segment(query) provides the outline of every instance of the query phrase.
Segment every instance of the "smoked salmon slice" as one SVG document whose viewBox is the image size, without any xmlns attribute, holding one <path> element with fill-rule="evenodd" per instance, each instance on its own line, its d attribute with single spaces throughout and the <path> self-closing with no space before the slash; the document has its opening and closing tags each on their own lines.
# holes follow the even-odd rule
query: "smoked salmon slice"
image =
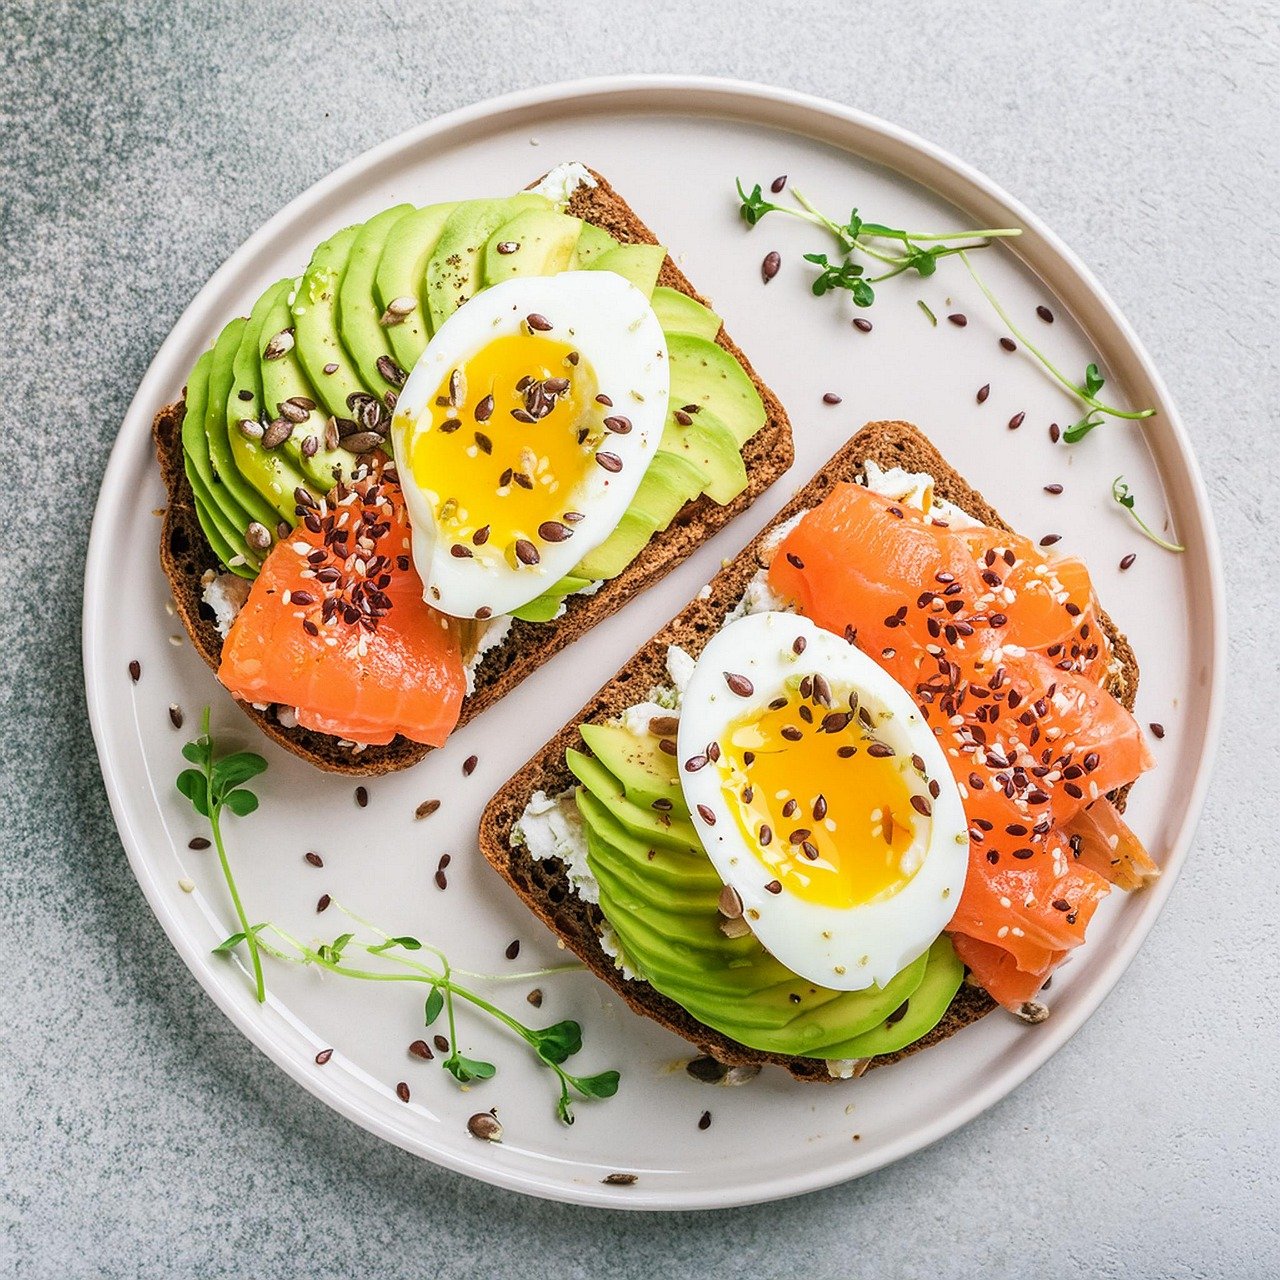
<svg viewBox="0 0 1280 1280">
<path fill-rule="evenodd" d="M 1157 868 L 1105 797 L 1152 766 L 1150 751 L 1133 716 L 1104 687 L 1113 657 L 1087 570 L 1076 557 L 1050 557 L 1028 539 L 1004 530 L 937 523 L 917 508 L 851 484 L 839 484 L 787 534 L 771 561 L 768 584 L 814 622 L 859 646 L 911 693 L 945 751 L 964 800 L 970 835 L 970 874 L 949 931 L 975 978 L 999 1001 L 1016 1008 L 1032 996 L 1062 957 L 1083 941 L 1088 923 L 1112 884 L 1138 888 Z"/>
<path fill-rule="evenodd" d="M 271 550 L 224 644 L 218 678 L 235 696 L 255 704 L 275 703 L 294 708 L 302 726 L 357 743 L 386 744 L 397 735 L 438 747 L 455 727 L 466 687 L 458 625 L 423 602 L 423 585 L 411 559 L 409 526 L 402 494 L 392 474 L 374 467 L 318 502 L 299 490 L 301 524 Z"/>
</svg>

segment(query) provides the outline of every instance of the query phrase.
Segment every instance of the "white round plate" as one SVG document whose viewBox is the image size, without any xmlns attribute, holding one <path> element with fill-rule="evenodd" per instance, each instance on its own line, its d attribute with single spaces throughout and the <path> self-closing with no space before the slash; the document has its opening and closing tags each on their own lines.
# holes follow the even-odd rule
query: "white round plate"
<svg viewBox="0 0 1280 1280">
<path fill-rule="evenodd" d="M 86 574 L 84 657 L 91 721 L 114 814 L 137 879 L 176 949 L 213 1000 L 270 1059 L 346 1117 L 412 1152 L 491 1183 L 555 1199 L 628 1208 L 690 1208 L 753 1203 L 830 1185 L 887 1164 L 945 1135 L 1009 1093 L 1070 1037 L 1118 979 L 1158 915 L 1189 846 L 1204 793 L 1220 711 L 1224 646 L 1221 574 L 1209 506 L 1176 411 L 1141 344 L 1092 276 L 1035 216 L 967 166 L 902 130 L 843 106 L 772 88 L 695 77 L 594 80 L 511 95 L 436 119 L 358 158 L 306 192 L 249 239 L 198 294 L 156 356 L 125 419 L 96 507 Z M 579 1103 L 574 1128 L 555 1121 L 553 1084 L 522 1044 L 463 1013 L 463 1046 L 498 1063 L 498 1076 L 463 1093 L 440 1068 L 406 1053 L 422 1032 L 422 989 L 342 980 L 268 962 L 269 1003 L 258 1007 L 239 962 L 210 953 L 234 921 L 213 855 L 187 849 L 202 825 L 174 788 L 182 747 L 208 702 L 219 741 L 266 751 L 259 813 L 228 821 L 230 853 L 251 917 L 276 920 L 302 937 L 331 939 L 344 928 L 337 909 L 315 913 L 322 892 L 392 932 L 430 939 L 464 969 L 495 975 L 555 964 L 564 955 L 477 853 L 474 834 L 485 799 L 868 418 L 912 419 L 1018 529 L 1087 555 L 1102 601 L 1132 639 L 1143 666 L 1138 719 L 1166 723 L 1156 771 L 1134 790 L 1130 818 L 1165 870 L 1152 889 L 1106 902 L 1081 953 L 1053 982 L 1051 1019 L 1033 1028 L 999 1012 L 902 1064 L 832 1088 L 801 1086 L 773 1070 L 736 1090 L 697 1083 L 681 1069 L 689 1048 L 627 1009 L 587 972 L 482 984 L 514 1012 L 547 1022 L 575 1016 L 585 1029 L 582 1072 L 618 1067 L 624 1080 L 614 1100 Z M 417 203 L 513 192 L 565 158 L 602 170 L 667 245 L 788 408 L 795 430 L 795 468 L 759 502 L 663 581 L 556 659 L 412 771 L 370 782 L 368 808 L 356 807 L 353 782 L 321 774 L 261 740 L 181 636 L 155 555 L 163 493 L 148 438 L 152 412 L 176 397 L 197 354 L 274 279 L 305 266 L 311 247 L 333 230 L 401 200 Z M 816 229 L 775 216 L 749 233 L 739 222 L 732 181 L 768 182 L 784 172 L 822 207 L 920 230 L 1021 225 L 1021 240 L 977 255 L 983 274 L 1009 308 L 1071 373 L 1098 359 L 1111 396 L 1160 410 L 1146 427 L 1109 422 L 1073 449 L 1050 444 L 1049 422 L 1070 422 L 1078 410 L 1027 356 L 999 349 L 999 325 L 957 260 L 945 261 L 932 279 L 904 276 L 881 288 L 868 335 L 853 329 L 847 299 L 812 297 L 802 252 L 830 248 Z M 1123 471 L 1152 522 L 1170 521 L 1189 550 L 1174 556 L 1145 541 L 1110 497 L 1111 479 Z M 466 1118 L 495 1107 L 506 1129 L 500 1146 L 470 1137 Z M 759 263 L 772 248 L 783 254 L 782 273 L 765 287 Z M 415 822 L 414 807 L 432 796 L 444 800 L 437 815 Z M 452 854 L 446 892 L 433 883 L 441 853 Z M 630 1187 L 601 1183 L 612 1171 L 639 1175 Z M 547 994 L 539 1014 L 524 999 L 535 984 Z M 170 727 L 170 703 L 186 712 L 184 731 Z M 311 848 L 323 854 L 322 870 L 302 860 Z M 1052 326 L 1035 317 L 1042 302 L 1056 315 Z M 514 963 L 503 952 L 518 937 L 523 947 Z M 916 300 L 940 316 L 932 328 Z M 967 312 L 963 329 L 942 317 Z"/>
</svg>

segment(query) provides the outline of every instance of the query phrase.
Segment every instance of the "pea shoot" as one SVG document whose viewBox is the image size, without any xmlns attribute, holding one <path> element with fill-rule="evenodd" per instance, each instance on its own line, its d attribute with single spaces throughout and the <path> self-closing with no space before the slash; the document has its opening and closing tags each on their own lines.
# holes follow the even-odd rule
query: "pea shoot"
<svg viewBox="0 0 1280 1280">
<path fill-rule="evenodd" d="M 1186 550 L 1185 545 L 1163 539 L 1137 513 L 1135 507 L 1135 498 L 1123 476 L 1117 476 L 1112 485 L 1112 497 L 1120 506 L 1126 510 L 1134 522 L 1144 535 L 1158 546 L 1173 552 L 1182 552 Z"/>
<path fill-rule="evenodd" d="M 824 253 L 805 253 L 804 259 L 820 269 L 811 286 L 816 296 L 843 289 L 861 309 L 873 305 L 876 295 L 874 285 L 913 270 L 920 279 L 934 275 L 941 259 L 957 255 L 1008 331 L 1047 372 L 1086 407 L 1082 417 L 1063 431 L 1062 440 L 1076 444 L 1108 418 L 1139 421 L 1155 415 L 1154 407 L 1130 412 L 1102 402 L 1098 394 L 1105 383 L 1096 363 L 1090 363 L 1080 381 L 1063 373 L 1016 324 L 976 271 L 969 255 L 1001 239 L 1014 238 L 1022 234 L 1021 228 L 1010 227 L 939 233 L 909 231 L 862 219 L 856 207 L 843 223 L 826 216 L 796 188 L 789 188 L 795 205 L 777 204 L 766 199 L 758 183 L 748 193 L 737 179 L 740 217 L 752 228 L 765 216 L 777 212 L 805 221 L 829 233 L 835 240 L 841 257 L 833 261 Z M 884 269 L 872 275 L 856 255 L 864 256 Z M 936 317 L 922 300 L 917 304 L 936 327 Z"/>
<path fill-rule="evenodd" d="M 182 748 L 183 757 L 196 767 L 183 770 L 176 780 L 177 789 L 188 799 L 197 812 L 208 820 L 222 871 L 241 929 L 237 937 L 246 941 L 254 978 L 256 1000 L 265 1002 L 265 985 L 256 933 L 250 926 L 229 862 L 222 833 L 221 818 L 224 807 L 242 818 L 258 809 L 258 796 L 243 784 L 266 770 L 267 762 L 262 756 L 249 752 L 237 752 L 217 757 L 209 728 L 210 710 L 206 706 L 202 714 L 200 735 Z"/>
</svg>

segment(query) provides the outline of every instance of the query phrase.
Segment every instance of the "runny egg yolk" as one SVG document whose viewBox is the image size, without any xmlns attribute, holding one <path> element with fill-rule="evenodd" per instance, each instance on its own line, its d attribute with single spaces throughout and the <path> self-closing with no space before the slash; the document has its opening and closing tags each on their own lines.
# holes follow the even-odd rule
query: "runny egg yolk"
<svg viewBox="0 0 1280 1280">
<path fill-rule="evenodd" d="M 917 870 L 906 857 L 914 841 L 917 821 L 904 771 L 912 765 L 891 752 L 858 715 L 847 713 L 848 702 L 833 712 L 796 689 L 788 689 L 782 697 L 731 722 L 721 740 L 719 766 L 725 798 L 747 842 L 786 894 L 832 908 L 847 909 L 898 892 Z"/>
<path fill-rule="evenodd" d="M 536 563 L 536 546 L 548 540 L 562 540 L 580 516 L 570 502 L 592 463 L 594 450 L 604 433 L 597 378 L 588 361 L 572 346 L 535 331 L 495 337 L 443 378 L 428 408 L 430 424 L 415 434 L 408 464 L 419 487 L 432 503 L 439 533 L 458 557 L 503 557 L 510 565 Z"/>
</svg>

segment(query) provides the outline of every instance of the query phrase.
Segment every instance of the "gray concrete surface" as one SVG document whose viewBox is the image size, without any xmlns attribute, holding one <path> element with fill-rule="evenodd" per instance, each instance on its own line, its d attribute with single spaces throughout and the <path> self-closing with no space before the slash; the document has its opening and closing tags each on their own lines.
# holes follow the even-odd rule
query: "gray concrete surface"
<svg viewBox="0 0 1280 1280">
<path fill-rule="evenodd" d="M 36 1276 L 796 1276 L 1263 1276 L 1280 1274 L 1277 1087 L 1277 773 L 1265 705 L 1278 668 L 1271 646 L 1277 445 L 1277 123 L 1280 119 L 1280 13 L 1274 3 L 955 5 L 637 2 L 623 22 L 603 3 L 420 2 L 69 5 L 10 0 L 0 10 L 0 411 L 5 577 L 0 623 L 4 683 L 0 994 L 0 1274 Z M 413 1160 L 342 1121 L 268 1065 L 200 993 L 160 932 L 129 872 L 109 814 L 85 721 L 78 626 L 83 559 L 93 498 L 120 418 L 157 345 L 207 275 L 276 208 L 339 163 L 424 117 L 512 88 L 590 73 L 676 70 L 770 80 L 866 107 L 937 140 L 1024 198 L 1098 271 L 1151 348 L 1194 434 L 1221 525 L 1232 606 L 1233 673 L 1225 742 L 1197 849 L 1157 929 L 1119 988 L 1073 1042 L 1011 1099 L 938 1146 L 858 1183 L 759 1210 L 650 1218 L 557 1207 L 489 1189 Z"/>
</svg>

